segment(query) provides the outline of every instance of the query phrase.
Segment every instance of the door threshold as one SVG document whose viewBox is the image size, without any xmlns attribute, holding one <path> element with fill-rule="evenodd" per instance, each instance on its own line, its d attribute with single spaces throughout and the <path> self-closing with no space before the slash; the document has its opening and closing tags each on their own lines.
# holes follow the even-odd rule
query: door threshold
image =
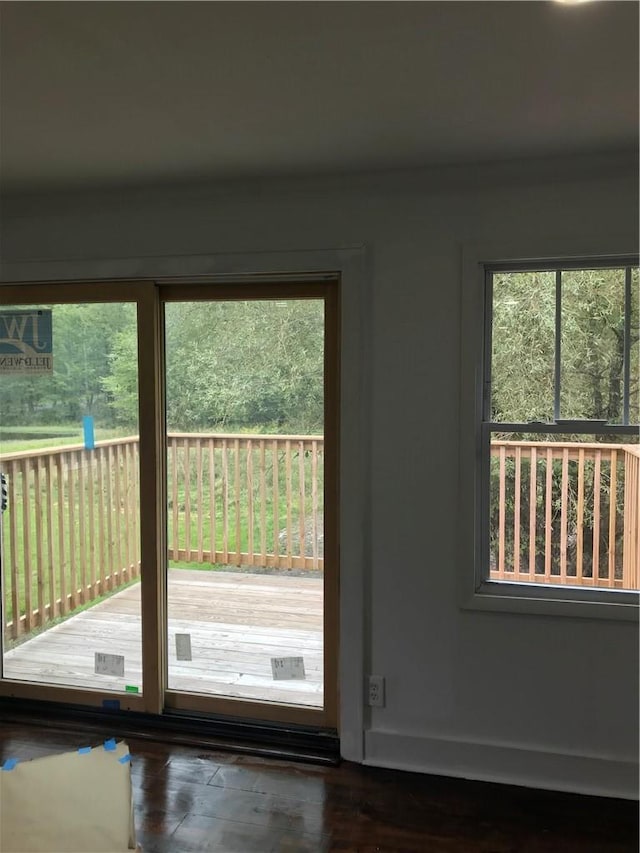
<svg viewBox="0 0 640 853">
<path fill-rule="evenodd" d="M 266 723 L 259 721 L 170 711 L 158 716 L 136 712 L 95 709 L 67 704 L 7 699 L 0 699 L 0 719 L 9 721 L 93 734 L 99 739 L 116 736 L 169 743 L 213 750 L 219 750 L 271 758 L 334 766 L 340 763 L 338 732 L 295 725 Z"/>
</svg>

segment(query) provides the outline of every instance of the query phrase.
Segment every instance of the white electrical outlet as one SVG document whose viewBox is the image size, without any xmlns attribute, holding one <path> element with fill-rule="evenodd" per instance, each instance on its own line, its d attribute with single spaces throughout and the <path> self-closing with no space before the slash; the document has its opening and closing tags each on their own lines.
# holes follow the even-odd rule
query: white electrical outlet
<svg viewBox="0 0 640 853">
<path fill-rule="evenodd" d="M 385 680 L 383 676 L 370 675 L 368 678 L 368 705 L 372 707 L 384 707 L 385 703 Z"/>
</svg>

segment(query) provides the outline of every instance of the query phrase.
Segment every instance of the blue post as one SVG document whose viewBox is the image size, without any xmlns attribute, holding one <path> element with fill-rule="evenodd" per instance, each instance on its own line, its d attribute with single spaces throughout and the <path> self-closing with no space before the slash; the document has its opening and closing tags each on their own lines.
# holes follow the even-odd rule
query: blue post
<svg viewBox="0 0 640 853">
<path fill-rule="evenodd" d="M 94 431 L 94 420 L 93 416 L 83 416 L 84 441 L 85 449 L 88 450 L 92 450 L 95 448 Z"/>
</svg>

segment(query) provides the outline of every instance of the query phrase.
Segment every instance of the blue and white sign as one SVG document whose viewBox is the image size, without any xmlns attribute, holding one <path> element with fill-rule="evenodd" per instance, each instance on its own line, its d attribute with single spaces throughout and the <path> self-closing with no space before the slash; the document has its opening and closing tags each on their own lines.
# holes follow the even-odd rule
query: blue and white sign
<svg viewBox="0 0 640 853">
<path fill-rule="evenodd" d="M 52 329 L 52 309 L 9 309 L 0 311 L 0 374 L 9 375 L 38 375 L 51 374 L 53 370 Z"/>
</svg>

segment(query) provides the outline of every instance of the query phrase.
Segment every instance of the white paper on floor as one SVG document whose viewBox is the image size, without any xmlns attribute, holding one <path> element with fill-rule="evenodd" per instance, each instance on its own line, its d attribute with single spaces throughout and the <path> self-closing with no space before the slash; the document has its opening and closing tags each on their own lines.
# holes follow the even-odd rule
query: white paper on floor
<svg viewBox="0 0 640 853">
<path fill-rule="evenodd" d="M 5 761 L 0 772 L 0 850 L 4 853 L 121 853 L 135 847 L 130 756 L 126 743 L 109 740 L 97 747 L 83 747 L 73 752 L 22 762 L 11 759 Z"/>
<path fill-rule="evenodd" d="M 121 655 L 95 652 L 95 673 L 100 674 L 111 675 L 119 677 L 124 677 L 124 671 L 125 657 Z"/>
<path fill-rule="evenodd" d="M 272 675 L 274 680 L 305 680 L 304 657 L 292 656 L 290 657 L 279 657 L 271 658 Z"/>
<path fill-rule="evenodd" d="M 192 661 L 191 635 L 187 633 L 176 633 L 175 637 L 176 647 L 176 657 L 178 661 Z"/>
</svg>

